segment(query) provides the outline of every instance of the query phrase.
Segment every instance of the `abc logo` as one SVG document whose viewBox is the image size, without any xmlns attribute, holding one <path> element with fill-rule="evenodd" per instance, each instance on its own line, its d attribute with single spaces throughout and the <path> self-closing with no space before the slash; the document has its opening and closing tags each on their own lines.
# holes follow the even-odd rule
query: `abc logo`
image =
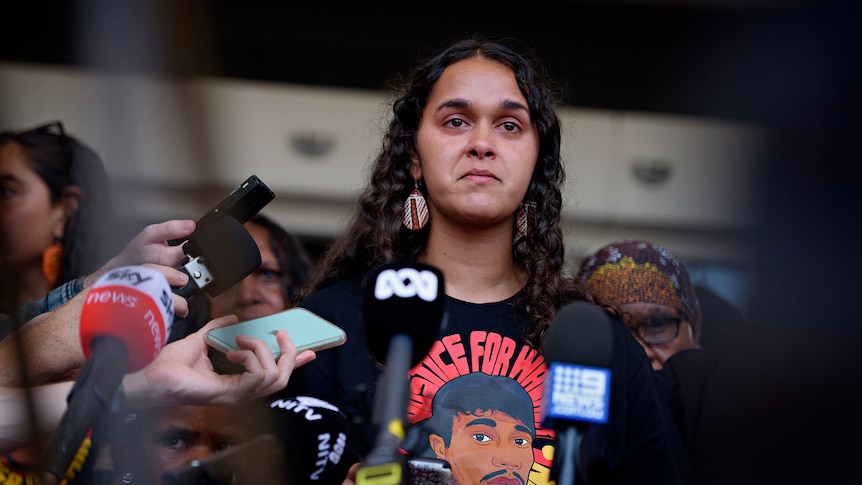
<svg viewBox="0 0 862 485">
<path fill-rule="evenodd" d="M 381 272 L 376 279 L 374 295 L 377 300 L 385 300 L 395 296 L 402 298 L 410 298 L 416 296 L 427 302 L 433 302 L 438 296 L 438 279 L 436 274 L 431 271 L 411 268 L 403 268 L 398 270 L 388 269 Z"/>
</svg>

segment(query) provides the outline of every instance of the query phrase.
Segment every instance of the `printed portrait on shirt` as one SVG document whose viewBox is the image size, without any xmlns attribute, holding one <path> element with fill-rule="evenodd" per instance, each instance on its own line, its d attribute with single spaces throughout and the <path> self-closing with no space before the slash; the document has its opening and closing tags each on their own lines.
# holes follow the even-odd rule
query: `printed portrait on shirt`
<svg viewBox="0 0 862 485">
<path fill-rule="evenodd" d="M 542 430 L 538 425 L 542 402 L 542 387 L 546 371 L 545 360 L 532 346 L 492 332 L 473 331 L 465 343 L 458 334 L 445 337 L 435 343 L 428 355 L 411 370 L 407 421 L 414 424 L 408 431 L 405 448 L 418 456 L 441 459 L 449 462 L 455 484 L 547 484 L 553 453 L 553 430 Z"/>
</svg>

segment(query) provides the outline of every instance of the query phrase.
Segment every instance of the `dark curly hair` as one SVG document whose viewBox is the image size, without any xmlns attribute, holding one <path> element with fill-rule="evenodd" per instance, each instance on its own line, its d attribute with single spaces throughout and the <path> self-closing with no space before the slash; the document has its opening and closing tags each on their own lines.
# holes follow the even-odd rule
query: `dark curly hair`
<svg viewBox="0 0 862 485">
<path fill-rule="evenodd" d="M 556 113 L 556 97 L 544 72 L 532 66 L 538 64 L 500 42 L 488 41 L 475 37 L 454 44 L 418 66 L 401 81 L 403 88 L 395 90 L 396 98 L 392 104 L 392 117 L 380 151 L 371 168 L 369 184 L 359 196 L 358 207 L 341 235 L 327 251 L 305 290 L 310 292 L 345 278 L 361 274 L 379 265 L 400 260 L 417 260 L 426 249 L 429 226 L 419 231 L 410 231 L 402 227 L 403 204 L 415 185 L 409 170 L 411 152 L 415 151 L 417 132 L 430 92 L 447 67 L 461 60 L 478 57 L 500 63 L 511 69 L 521 92 L 527 100 L 531 119 L 536 127 L 540 144 L 537 162 L 524 201 L 542 202 L 536 212 L 535 235 L 529 238 L 520 236 L 513 225 L 513 258 L 525 269 L 528 279 L 522 295 L 528 314 L 537 327 L 528 330 L 528 338 L 542 337 L 558 307 L 574 297 L 587 295 L 582 287 L 564 275 L 564 244 L 560 221 L 562 200 L 561 188 L 565 175 L 560 153 L 561 139 L 560 121 Z"/>
</svg>

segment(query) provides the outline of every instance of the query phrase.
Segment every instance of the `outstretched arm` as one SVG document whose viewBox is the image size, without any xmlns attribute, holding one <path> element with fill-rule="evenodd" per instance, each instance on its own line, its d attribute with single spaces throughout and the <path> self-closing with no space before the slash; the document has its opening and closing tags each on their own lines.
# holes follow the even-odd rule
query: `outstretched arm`
<svg viewBox="0 0 862 485">
<path fill-rule="evenodd" d="M 95 272 L 84 279 L 84 290 L 54 311 L 41 314 L 31 320 L 0 342 L 0 386 L 19 387 L 31 384 L 41 384 L 62 379 L 65 374 L 83 366 L 84 358 L 79 339 L 80 316 L 87 289 L 103 274 L 112 269 L 128 265 L 148 265 L 162 272 L 171 286 L 184 286 L 188 281 L 188 275 L 175 268 L 181 261 L 183 254 L 181 247 L 167 245 L 167 240 L 185 238 L 194 231 L 195 223 L 190 220 L 172 220 L 161 223 L 149 225 L 133 238 L 123 251 Z M 180 296 L 173 295 L 175 314 L 182 317 L 188 313 L 188 302 Z"/>
<path fill-rule="evenodd" d="M 276 337 L 283 355 L 277 362 L 264 341 L 249 337 L 241 337 L 239 343 L 243 350 L 233 351 L 227 354 L 230 361 L 243 365 L 245 372 L 237 375 L 222 375 L 215 372 L 209 359 L 205 335 L 209 329 L 236 323 L 236 318 L 232 315 L 213 320 L 193 334 L 167 345 L 150 364 L 140 371 L 124 376 L 123 385 L 129 406 L 134 408 L 186 404 L 219 404 L 228 405 L 279 391 L 285 387 L 294 368 L 302 366 L 316 357 L 312 350 L 297 354 L 293 343 L 283 330 Z M 46 437 L 60 422 L 66 409 L 68 395 L 74 383 L 68 381 L 38 386 L 31 389 L 0 387 L 0 453 L 5 453 Z"/>
</svg>

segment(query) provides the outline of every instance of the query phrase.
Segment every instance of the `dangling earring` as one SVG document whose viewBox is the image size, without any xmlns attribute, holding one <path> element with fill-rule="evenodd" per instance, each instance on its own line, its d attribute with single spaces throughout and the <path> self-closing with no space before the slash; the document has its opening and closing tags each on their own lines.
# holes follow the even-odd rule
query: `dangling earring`
<svg viewBox="0 0 862 485">
<path fill-rule="evenodd" d="M 48 282 L 50 287 L 55 287 L 60 275 L 63 255 L 63 245 L 58 241 L 51 245 L 43 252 L 42 263 L 42 270 L 44 276 Z"/>
<path fill-rule="evenodd" d="M 518 232 L 524 237 L 531 238 L 535 235 L 536 217 L 535 212 L 537 208 L 537 204 L 532 201 L 525 201 L 521 203 L 516 215 L 516 224 Z"/>
<path fill-rule="evenodd" d="M 428 211 L 425 199 L 422 193 L 419 189 L 418 180 L 414 180 L 415 187 L 405 202 L 404 206 L 402 223 L 408 230 L 417 231 L 423 228 L 427 223 L 429 218 Z"/>
</svg>

